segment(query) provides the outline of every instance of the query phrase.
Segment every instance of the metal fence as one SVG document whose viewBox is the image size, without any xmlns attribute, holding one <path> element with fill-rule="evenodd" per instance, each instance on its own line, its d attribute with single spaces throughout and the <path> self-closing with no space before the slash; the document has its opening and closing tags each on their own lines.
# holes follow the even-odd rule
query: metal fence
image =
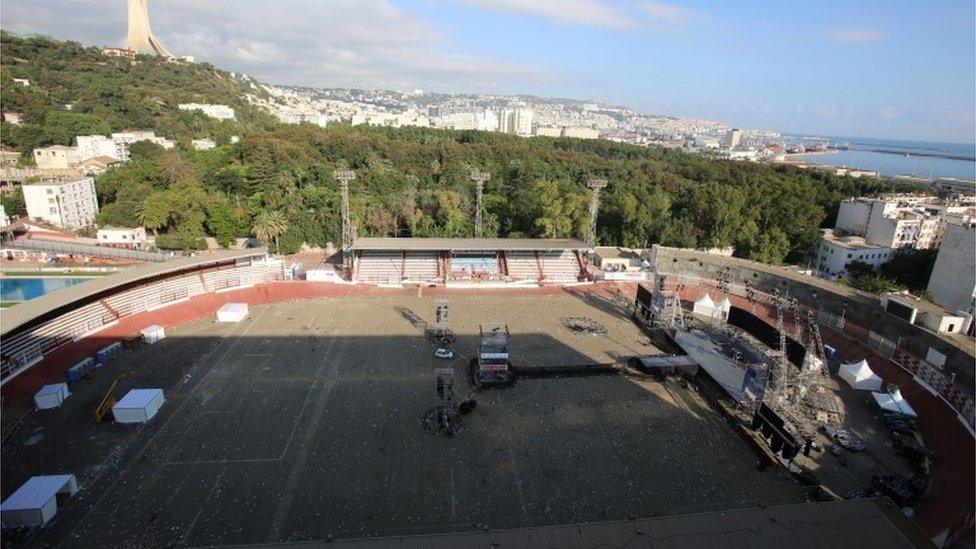
<svg viewBox="0 0 976 549">
<path fill-rule="evenodd" d="M 149 252 L 119 248 L 108 247 L 48 240 L 25 238 L 19 238 L 4 244 L 4 248 L 18 249 L 65 254 L 72 254 L 139 261 L 156 262 L 162 262 L 175 257 L 159 252 Z"/>
</svg>

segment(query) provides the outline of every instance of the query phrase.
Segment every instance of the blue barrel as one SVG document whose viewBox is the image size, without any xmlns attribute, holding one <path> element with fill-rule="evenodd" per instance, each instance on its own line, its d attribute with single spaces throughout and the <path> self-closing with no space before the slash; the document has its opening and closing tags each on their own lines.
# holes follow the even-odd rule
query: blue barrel
<svg viewBox="0 0 976 549">
<path fill-rule="evenodd" d="M 67 378 L 69 382 L 75 382 L 80 380 L 86 376 L 94 367 L 94 363 L 93 358 L 89 357 L 78 363 L 68 370 Z"/>
<path fill-rule="evenodd" d="M 104 348 L 97 352 L 95 362 L 100 365 L 103 365 L 111 359 L 121 353 L 122 348 L 120 342 L 116 342 Z"/>
<path fill-rule="evenodd" d="M 824 346 L 825 357 L 829 360 L 833 360 L 837 355 L 837 350 L 829 345 Z"/>
</svg>

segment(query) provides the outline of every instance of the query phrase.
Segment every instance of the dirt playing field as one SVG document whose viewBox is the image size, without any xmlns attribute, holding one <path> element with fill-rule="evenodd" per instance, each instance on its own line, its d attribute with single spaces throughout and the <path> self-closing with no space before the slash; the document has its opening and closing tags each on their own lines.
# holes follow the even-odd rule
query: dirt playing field
<svg viewBox="0 0 976 549">
<path fill-rule="evenodd" d="M 804 501 L 805 489 L 774 468 L 759 472 L 754 453 L 698 395 L 674 382 L 639 381 L 619 376 L 521 379 L 511 388 L 480 392 L 462 433 L 452 438 L 425 433 L 418 421 L 434 403 L 434 368 L 452 366 L 460 396 L 470 392 L 464 371 L 477 346 L 478 327 L 509 325 L 513 363 L 541 366 L 619 362 L 635 355 L 659 353 L 615 301 L 586 295 L 450 296 L 450 326 L 458 336 L 452 361 L 437 360 L 423 334 L 424 323 L 434 323 L 434 298 L 401 294 L 327 299 L 252 306 L 249 318 L 236 325 L 200 320 L 171 329 L 163 342 L 129 351 L 72 388 L 62 408 L 31 413 L 3 444 L 3 493 L 9 494 L 32 474 L 75 473 L 82 489 L 31 542 L 39 546 L 199 545 L 323 539 L 557 524 L 749 507 Z M 126 370 L 134 373 L 118 382 L 117 397 L 134 387 L 163 387 L 168 401 L 148 425 L 91 424 L 90 410 L 114 378 Z M 587 317 L 606 327 L 606 335 L 577 334 L 562 325 L 566 317 Z"/>
</svg>

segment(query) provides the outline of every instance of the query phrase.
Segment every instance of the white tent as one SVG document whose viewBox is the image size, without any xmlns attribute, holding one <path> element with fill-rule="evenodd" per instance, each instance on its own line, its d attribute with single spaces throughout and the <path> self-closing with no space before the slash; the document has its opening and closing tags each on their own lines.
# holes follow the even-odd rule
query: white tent
<svg viewBox="0 0 976 549">
<path fill-rule="evenodd" d="M 916 412 L 902 396 L 899 389 L 897 389 L 891 393 L 884 393 L 872 392 L 872 395 L 880 407 L 884 410 L 913 417 L 917 416 Z"/>
<path fill-rule="evenodd" d="M 116 422 L 121 423 L 144 423 L 153 418 L 165 401 L 163 389 L 131 389 L 118 403 L 113 406 L 113 415 Z"/>
<path fill-rule="evenodd" d="M 60 406 L 64 399 L 70 395 L 67 383 L 56 383 L 43 386 L 36 394 L 34 398 L 37 409 L 48 409 Z"/>
<path fill-rule="evenodd" d="M 238 322 L 244 319 L 248 314 L 248 305 L 245 303 L 227 303 L 220 308 L 217 312 L 217 322 Z"/>
<path fill-rule="evenodd" d="M 723 313 L 724 318 L 728 318 L 729 313 L 732 306 L 731 302 L 728 297 L 723 297 L 723 299 L 716 304 L 717 308 Z"/>
<path fill-rule="evenodd" d="M 715 309 L 715 303 L 707 292 L 700 298 L 693 303 L 693 311 L 695 314 L 699 314 L 707 316 L 712 316 Z"/>
<path fill-rule="evenodd" d="M 704 295 L 693 304 L 693 313 L 714 318 L 718 318 L 723 320 L 727 320 L 729 311 L 731 307 L 731 303 L 727 297 L 722 299 L 719 303 L 715 303 L 708 293 Z"/>
<path fill-rule="evenodd" d="M 884 381 L 871 370 L 866 360 L 862 359 L 861 361 L 850 364 L 841 364 L 839 371 L 839 376 L 853 388 L 859 390 L 867 390 L 876 391 L 880 390 Z"/>
<path fill-rule="evenodd" d="M 45 525 L 55 514 L 57 510 L 57 495 L 62 492 L 71 496 L 78 492 L 78 485 L 74 475 L 61 475 L 33 476 L 0 505 L 0 521 L 3 527 L 37 527 Z"/>
</svg>

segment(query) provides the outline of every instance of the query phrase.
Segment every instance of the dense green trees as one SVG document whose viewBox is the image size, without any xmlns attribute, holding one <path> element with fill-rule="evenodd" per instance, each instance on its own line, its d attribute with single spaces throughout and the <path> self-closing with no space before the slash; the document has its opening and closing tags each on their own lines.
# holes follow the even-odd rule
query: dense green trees
<svg viewBox="0 0 976 549">
<path fill-rule="evenodd" d="M 874 269 L 871 265 L 857 261 L 850 263 L 847 268 L 850 278 L 850 284 L 854 287 L 877 295 L 884 292 L 908 290 L 916 295 L 926 295 L 928 282 L 938 253 L 937 249 L 920 250 L 910 249 L 899 251 L 887 262 Z"/>
</svg>

